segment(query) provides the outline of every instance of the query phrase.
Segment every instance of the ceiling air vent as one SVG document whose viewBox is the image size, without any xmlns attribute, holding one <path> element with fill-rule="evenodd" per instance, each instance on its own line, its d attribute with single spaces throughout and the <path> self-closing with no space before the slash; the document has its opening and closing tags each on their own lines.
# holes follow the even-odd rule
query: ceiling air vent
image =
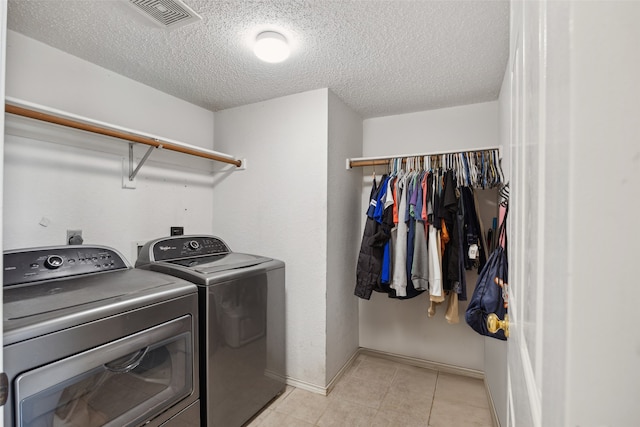
<svg viewBox="0 0 640 427">
<path fill-rule="evenodd" d="M 146 16 L 162 28 L 172 29 L 200 21 L 203 18 L 180 0 L 129 0 L 128 3 L 141 13 Z"/>
</svg>

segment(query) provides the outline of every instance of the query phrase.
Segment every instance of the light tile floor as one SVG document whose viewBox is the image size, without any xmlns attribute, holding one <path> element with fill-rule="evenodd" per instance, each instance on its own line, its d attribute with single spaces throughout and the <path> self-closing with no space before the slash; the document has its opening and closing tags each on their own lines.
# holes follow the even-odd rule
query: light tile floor
<svg viewBox="0 0 640 427">
<path fill-rule="evenodd" d="M 482 380 L 415 367 L 368 355 L 359 355 L 328 396 L 325 396 L 288 386 L 285 392 L 274 401 L 246 426 L 249 427 L 328 427 L 332 426 L 347 427 L 365 426 L 378 427 L 489 427 L 493 425 L 486 392 Z"/>
</svg>

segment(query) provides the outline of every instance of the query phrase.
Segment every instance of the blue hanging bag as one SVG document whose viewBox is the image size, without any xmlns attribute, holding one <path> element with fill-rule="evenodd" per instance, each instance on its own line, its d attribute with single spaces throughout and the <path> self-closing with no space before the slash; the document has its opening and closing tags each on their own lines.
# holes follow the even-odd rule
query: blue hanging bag
<svg viewBox="0 0 640 427">
<path fill-rule="evenodd" d="M 480 334 L 503 340 L 507 339 L 502 328 L 495 333 L 489 332 L 487 325 L 487 318 L 490 313 L 495 313 L 500 320 L 504 319 L 507 312 L 507 307 L 503 295 L 503 286 L 508 286 L 508 262 L 506 248 L 507 244 L 506 233 L 506 221 L 507 215 L 506 212 L 498 233 L 498 246 L 492 253 L 480 273 L 471 299 L 465 313 L 465 320 L 470 327 Z M 499 244 L 504 240 L 504 247 Z"/>
</svg>

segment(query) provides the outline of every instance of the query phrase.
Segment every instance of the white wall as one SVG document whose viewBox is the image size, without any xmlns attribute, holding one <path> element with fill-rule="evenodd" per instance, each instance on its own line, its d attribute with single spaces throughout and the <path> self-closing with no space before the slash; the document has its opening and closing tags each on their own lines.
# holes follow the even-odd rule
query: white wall
<svg viewBox="0 0 640 427">
<path fill-rule="evenodd" d="M 66 244 L 66 229 L 82 229 L 85 243 L 102 244 L 115 247 L 133 262 L 133 243 L 169 234 L 170 225 L 183 225 L 187 233 L 210 233 L 213 210 L 212 181 L 208 164 L 177 153 L 154 152 L 137 177 L 137 190 L 122 189 L 122 159 L 128 156 L 128 143 L 7 115 L 7 132 L 5 148 L 3 249 L 49 245 Z M 213 113 L 118 75 L 9 30 L 7 48 L 7 95 L 92 118 L 204 147 L 213 148 Z M 138 156 L 147 148 L 137 149 Z"/>
<path fill-rule="evenodd" d="M 83 60 L 13 31 L 8 31 L 7 46 L 7 95 L 98 120 L 207 148 L 213 148 L 213 113 L 209 111 L 149 87 L 91 63 Z"/>
<path fill-rule="evenodd" d="M 640 169 L 640 52 L 636 46 L 640 36 L 640 2 L 571 2 L 570 101 L 570 155 L 567 161 L 571 199 L 569 214 L 569 239 L 570 243 L 568 297 L 568 337 L 566 425 L 605 425 L 618 426 L 637 425 L 640 414 L 638 400 L 640 393 L 640 335 L 638 331 L 637 312 L 640 290 L 637 283 L 638 247 L 640 240 L 640 224 L 638 220 Z M 603 294 L 608 304 L 603 306 Z"/>
<path fill-rule="evenodd" d="M 217 150 L 234 150 L 234 154 L 248 159 L 248 169 L 220 182 L 215 186 L 213 232 L 223 238 L 234 251 L 254 253 L 281 259 L 286 263 L 286 312 L 287 370 L 290 380 L 301 386 L 323 389 L 326 383 L 327 216 L 328 108 L 328 89 L 322 89 L 226 110 L 215 113 L 215 137 Z"/>
<path fill-rule="evenodd" d="M 371 300 L 359 302 L 359 334 L 361 347 L 477 370 L 484 371 L 484 339 L 463 322 L 467 302 L 460 304 L 461 323 L 454 325 L 448 324 L 444 318 L 444 306 L 440 309 L 434 318 L 427 318 L 428 298 L 424 294 L 410 300 L 395 300 L 374 292 Z M 365 120 L 363 126 L 363 156 L 376 156 L 438 152 L 443 150 L 468 149 L 498 146 L 500 142 L 499 105 L 497 101 L 486 103 Z M 371 180 L 371 168 L 364 168 L 361 213 L 365 211 Z M 469 300 L 474 289 L 476 273 L 468 273 L 467 278 Z M 383 170 L 380 166 L 377 170 L 379 176 Z"/>
<path fill-rule="evenodd" d="M 345 159 L 362 155 L 362 119 L 348 107 L 335 95 L 329 91 L 329 128 L 328 157 L 327 256 L 327 313 L 326 317 L 327 351 L 327 363 L 326 380 L 328 384 L 356 351 L 359 343 L 358 330 L 358 306 L 357 299 L 353 294 L 356 261 L 360 231 L 358 226 L 361 215 L 360 203 L 361 175 L 355 171 L 345 169 Z"/>
</svg>

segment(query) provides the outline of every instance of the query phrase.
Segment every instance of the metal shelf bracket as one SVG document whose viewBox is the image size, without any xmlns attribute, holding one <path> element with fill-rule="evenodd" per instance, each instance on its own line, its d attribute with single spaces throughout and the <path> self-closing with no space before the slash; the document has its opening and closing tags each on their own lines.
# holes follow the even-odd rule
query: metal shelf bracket
<svg viewBox="0 0 640 427">
<path fill-rule="evenodd" d="M 136 184 L 135 179 L 140 170 L 147 160 L 151 154 L 155 149 L 162 148 L 162 143 L 157 146 L 149 146 L 147 150 L 137 165 L 134 169 L 134 143 L 129 143 L 129 152 L 128 165 L 125 158 L 123 158 L 123 165 L 122 188 L 127 189 L 136 189 Z"/>
<path fill-rule="evenodd" d="M 152 152 L 153 151 L 158 148 L 162 148 L 161 144 L 156 147 L 150 146 L 138 164 L 135 168 L 135 170 L 133 166 L 134 162 L 134 153 L 133 148 L 134 144 L 129 142 L 129 181 L 133 181 L 140 170 Z"/>
</svg>

